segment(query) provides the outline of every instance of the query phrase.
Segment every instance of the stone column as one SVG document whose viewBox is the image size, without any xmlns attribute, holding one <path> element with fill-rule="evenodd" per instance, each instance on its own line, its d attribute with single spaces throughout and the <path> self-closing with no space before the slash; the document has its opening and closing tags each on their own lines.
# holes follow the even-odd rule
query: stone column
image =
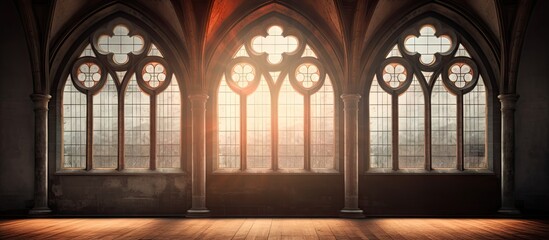
<svg viewBox="0 0 549 240">
<path fill-rule="evenodd" d="M 205 144 L 206 126 L 205 122 L 206 118 L 206 102 L 209 97 L 205 94 L 196 94 L 190 96 L 192 115 L 192 207 L 187 212 L 187 217 L 208 217 L 210 212 L 206 207 L 206 173 Z"/>
<path fill-rule="evenodd" d="M 499 211 L 500 213 L 509 214 L 517 214 L 521 213 L 515 207 L 515 164 L 515 136 L 514 115 L 516 107 L 516 103 L 519 97 L 517 94 L 503 94 L 498 96 L 501 103 L 502 125 L 502 145 L 501 168 L 501 207 Z"/>
<path fill-rule="evenodd" d="M 361 97 L 359 94 L 343 94 L 341 97 L 344 103 L 344 129 L 345 138 L 344 147 L 345 151 L 344 166 L 345 207 L 340 212 L 340 217 L 356 218 L 360 218 L 364 217 L 362 210 L 358 208 L 358 131 L 358 104 Z"/>
<path fill-rule="evenodd" d="M 35 144 L 34 148 L 35 156 L 34 203 L 34 207 L 29 212 L 29 214 L 47 214 L 52 212 L 48 207 L 48 160 L 47 155 L 48 143 L 47 145 L 48 137 L 48 125 L 47 121 L 48 117 L 48 103 L 52 96 L 45 94 L 32 94 L 31 98 L 34 104 L 35 120 Z"/>
</svg>

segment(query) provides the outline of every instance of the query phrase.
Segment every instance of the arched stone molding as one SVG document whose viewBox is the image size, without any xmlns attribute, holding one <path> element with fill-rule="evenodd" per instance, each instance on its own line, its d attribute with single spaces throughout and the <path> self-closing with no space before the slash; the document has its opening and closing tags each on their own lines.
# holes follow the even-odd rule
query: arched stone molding
<svg viewBox="0 0 549 240">
<path fill-rule="evenodd" d="M 369 42 L 363 50 L 362 59 L 358 60 L 362 67 L 358 72 L 357 79 L 359 88 L 364 97 L 361 105 L 362 111 L 359 115 L 359 145 L 368 147 L 370 143 L 369 136 L 369 97 L 370 87 L 380 63 L 386 59 L 387 55 L 397 43 L 397 39 L 401 38 L 406 30 L 419 23 L 431 19 L 435 20 L 444 25 L 446 30 L 453 30 L 459 38 L 459 42 L 467 49 L 472 58 L 478 65 L 478 69 L 484 80 L 487 90 L 487 132 L 486 138 L 488 162 L 488 167 L 495 175 L 499 175 L 500 165 L 498 161 L 500 157 L 500 120 L 499 101 L 497 97 L 499 91 L 498 78 L 498 73 L 500 69 L 499 60 L 499 46 L 492 33 L 487 31 L 481 23 L 476 23 L 474 18 L 468 19 L 468 15 L 446 4 L 429 3 L 412 10 L 404 17 L 394 21 L 378 31 L 374 36 L 380 36 L 373 39 L 364 40 Z M 359 158 L 361 163 L 369 158 L 369 149 L 359 148 Z M 361 165 L 361 171 L 365 171 L 367 167 Z M 431 169 L 429 165 L 424 169 Z"/>
<path fill-rule="evenodd" d="M 418 7 L 405 14 L 403 18 L 399 18 L 385 25 L 386 27 L 377 31 L 374 35 L 379 37 L 371 39 L 365 39 L 364 49 L 362 49 L 361 59 L 357 60 L 363 69 L 357 69 L 357 75 L 352 78 L 358 80 L 358 89 L 368 91 L 370 82 L 375 70 L 371 66 L 377 65 L 375 63 L 382 61 L 402 31 L 415 22 L 428 17 L 432 17 L 447 24 L 463 36 L 463 40 L 466 48 L 474 51 L 471 54 L 474 59 L 478 59 L 483 64 L 479 67 L 488 71 L 480 73 L 488 80 L 487 86 L 493 92 L 499 92 L 499 85 L 497 78 L 500 70 L 499 57 L 499 43 L 494 39 L 498 39 L 479 21 L 475 21 L 475 17 L 464 11 L 459 11 L 459 9 L 438 3 L 429 3 Z"/>
<path fill-rule="evenodd" d="M 339 40 L 330 37 L 323 32 L 319 25 L 306 18 L 297 11 L 280 4 L 273 3 L 257 9 L 245 17 L 240 19 L 224 32 L 215 35 L 217 40 L 206 46 L 204 56 L 206 73 L 205 77 L 206 81 L 205 89 L 210 89 L 217 88 L 217 84 L 223 71 L 223 64 L 227 62 L 238 49 L 243 41 L 242 34 L 248 32 L 250 28 L 260 22 L 267 21 L 271 18 L 275 18 L 285 22 L 293 24 L 297 28 L 303 31 L 313 50 L 317 52 L 321 57 L 335 81 L 340 86 L 335 86 L 339 91 L 345 83 L 344 74 L 344 66 L 345 64 L 343 50 L 342 46 L 336 44 Z"/>
<path fill-rule="evenodd" d="M 134 6 L 115 2 L 102 5 L 81 19 L 65 29 L 69 29 L 63 33 L 51 47 L 50 69 L 52 69 L 50 74 L 52 94 L 55 101 L 55 93 L 60 87 L 59 81 L 64 82 L 64 76 L 68 71 L 68 63 L 78 57 L 75 52 L 79 53 L 86 47 L 85 40 L 92 35 L 95 30 L 116 18 L 123 18 L 135 24 L 149 34 L 151 38 L 158 42 L 158 47 L 164 54 L 174 67 L 174 71 L 177 77 L 185 80 L 182 88 L 187 89 L 191 87 L 189 68 L 189 57 L 188 52 L 185 46 L 177 41 L 178 37 L 172 33 L 170 29 L 163 27 L 163 23 L 156 19 L 154 15 L 144 13 Z"/>
</svg>

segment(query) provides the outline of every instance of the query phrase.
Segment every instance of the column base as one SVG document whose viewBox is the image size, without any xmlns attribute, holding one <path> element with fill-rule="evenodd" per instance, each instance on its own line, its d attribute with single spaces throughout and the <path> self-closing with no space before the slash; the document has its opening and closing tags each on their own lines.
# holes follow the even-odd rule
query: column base
<svg viewBox="0 0 549 240">
<path fill-rule="evenodd" d="M 197 210 L 189 209 L 187 212 L 186 217 L 189 218 L 205 218 L 210 217 L 210 210 L 206 209 L 201 209 Z"/>
<path fill-rule="evenodd" d="M 498 214 L 503 215 L 519 215 L 521 214 L 520 210 L 519 210 L 515 208 L 502 208 L 498 210 Z"/>
<path fill-rule="evenodd" d="M 365 216 L 363 210 L 359 209 L 344 209 L 340 211 L 340 215 L 338 215 L 342 218 L 351 218 L 356 219 L 361 218 L 365 218 Z"/>
<path fill-rule="evenodd" d="M 34 208 L 30 210 L 29 211 L 29 215 L 47 215 L 52 213 L 52 210 L 46 207 L 37 207 L 39 208 Z"/>
</svg>

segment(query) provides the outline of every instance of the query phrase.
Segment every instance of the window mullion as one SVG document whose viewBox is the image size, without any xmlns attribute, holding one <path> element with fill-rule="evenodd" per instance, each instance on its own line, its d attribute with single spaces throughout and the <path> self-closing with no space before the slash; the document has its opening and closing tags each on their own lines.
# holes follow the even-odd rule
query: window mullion
<svg viewBox="0 0 549 240">
<path fill-rule="evenodd" d="M 125 122 L 124 105 L 124 101 L 125 97 L 123 88 L 121 86 L 119 91 L 118 98 L 118 170 L 124 170 L 124 151 L 125 133 L 124 135 L 125 128 L 124 124 Z"/>
<path fill-rule="evenodd" d="M 241 137 L 240 141 L 241 147 L 241 164 L 240 169 L 242 170 L 246 170 L 247 168 L 247 96 L 245 95 L 241 95 L 240 98 L 240 113 L 241 119 L 240 124 Z"/>
<path fill-rule="evenodd" d="M 429 91 L 425 91 L 424 96 L 424 103 L 425 101 L 424 108 L 425 110 L 424 119 L 425 138 L 424 143 L 425 149 L 424 147 L 425 155 L 425 170 L 429 171 L 432 170 L 432 145 L 431 147 L 432 140 L 431 121 L 432 123 L 431 114 L 431 92 Z"/>
<path fill-rule="evenodd" d="M 151 94 L 150 97 L 150 147 L 150 169 L 152 170 L 156 170 L 156 117 L 156 99 L 156 94 Z"/>
<path fill-rule="evenodd" d="M 92 93 L 88 91 L 86 95 L 87 99 L 87 103 L 86 126 L 86 169 L 88 171 L 92 169 L 93 169 L 93 95 Z"/>
<path fill-rule="evenodd" d="M 398 150 L 399 138 L 398 140 L 399 130 L 398 125 L 399 121 L 398 112 L 398 94 L 394 93 L 390 96 L 392 96 L 392 160 L 393 170 L 397 170 L 399 169 Z"/>
<path fill-rule="evenodd" d="M 271 166 L 273 171 L 277 171 L 278 169 L 278 91 L 274 90 L 272 91 L 274 91 L 271 95 L 271 133 L 272 155 Z"/>
<path fill-rule="evenodd" d="M 304 169 L 307 170 L 311 170 L 311 155 L 310 151 L 311 147 L 311 142 L 310 135 L 311 137 L 310 114 L 310 95 L 306 94 L 305 96 L 304 94 Z"/>
<path fill-rule="evenodd" d="M 463 132 L 464 128 L 463 119 L 463 94 L 459 93 L 456 97 L 457 97 L 457 148 L 457 168 L 460 172 L 464 170 L 464 164 L 463 147 L 464 139 Z"/>
</svg>

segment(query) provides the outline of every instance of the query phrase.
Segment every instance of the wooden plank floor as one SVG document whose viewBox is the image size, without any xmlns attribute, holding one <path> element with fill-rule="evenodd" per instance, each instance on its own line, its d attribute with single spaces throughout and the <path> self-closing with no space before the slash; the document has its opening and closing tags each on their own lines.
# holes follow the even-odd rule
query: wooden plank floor
<svg viewBox="0 0 549 240">
<path fill-rule="evenodd" d="M 499 219 L 468 219 L 460 218 L 456 219 L 416 218 L 374 218 L 357 220 L 330 218 L 240 218 L 214 219 L 156 218 L 60 218 L 58 219 L 26 219 L 0 220 L 0 239 L 549 239 L 549 220 Z"/>
</svg>

